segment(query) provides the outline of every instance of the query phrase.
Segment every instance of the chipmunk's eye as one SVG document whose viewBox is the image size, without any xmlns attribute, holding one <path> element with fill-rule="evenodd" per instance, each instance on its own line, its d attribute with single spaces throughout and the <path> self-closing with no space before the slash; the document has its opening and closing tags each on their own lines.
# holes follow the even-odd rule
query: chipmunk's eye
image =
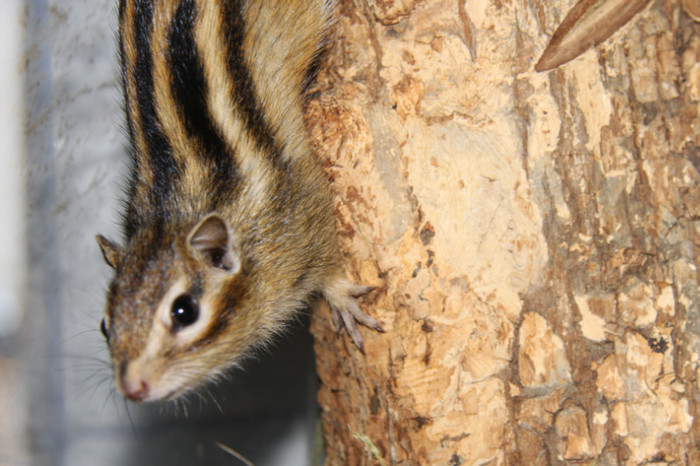
<svg viewBox="0 0 700 466">
<path fill-rule="evenodd" d="M 100 328 L 101 332 L 106 340 L 108 340 L 109 337 L 109 333 L 106 324 L 106 320 L 103 318 L 101 321 Z"/>
<path fill-rule="evenodd" d="M 170 314 L 174 330 L 177 330 L 195 323 L 199 316 L 199 310 L 197 305 L 191 296 L 187 295 L 182 295 L 173 302 Z"/>
</svg>

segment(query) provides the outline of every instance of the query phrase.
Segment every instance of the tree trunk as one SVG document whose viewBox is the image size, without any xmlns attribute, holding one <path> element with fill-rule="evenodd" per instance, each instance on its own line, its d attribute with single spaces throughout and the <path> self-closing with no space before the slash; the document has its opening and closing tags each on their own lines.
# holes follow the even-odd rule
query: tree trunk
<svg viewBox="0 0 700 466">
<path fill-rule="evenodd" d="M 350 275 L 359 283 L 379 287 L 360 301 L 362 308 L 385 323 L 386 334 L 363 328 L 365 355 L 357 350 L 346 335 L 337 335 L 327 308 L 322 305 L 313 324 L 327 460 L 330 465 L 389 464 L 640 464 L 646 462 L 700 464 L 698 415 L 700 398 L 700 298 L 698 292 L 698 258 L 700 254 L 700 121 L 700 27 L 675 0 L 656 0 L 601 45 L 549 73 L 536 73 L 533 68 L 557 26 L 574 4 L 575 0 L 347 0 L 341 5 L 337 36 L 329 52 L 327 69 L 319 78 L 320 96 L 309 103 L 308 116 L 316 146 L 334 183 L 342 244 Z"/>
</svg>

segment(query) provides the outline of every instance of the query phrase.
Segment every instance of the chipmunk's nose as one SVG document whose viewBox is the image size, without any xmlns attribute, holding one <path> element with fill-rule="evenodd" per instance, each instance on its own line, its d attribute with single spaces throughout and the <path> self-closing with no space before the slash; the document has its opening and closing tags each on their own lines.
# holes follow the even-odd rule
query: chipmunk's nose
<svg viewBox="0 0 700 466">
<path fill-rule="evenodd" d="M 134 401 L 143 401 L 149 397 L 150 392 L 150 388 L 148 384 L 145 380 L 141 379 L 129 380 L 129 378 L 125 378 L 122 383 L 123 391 L 124 396 Z"/>
<path fill-rule="evenodd" d="M 138 361 L 123 361 L 119 366 L 119 381 L 118 385 L 120 390 L 125 397 L 134 401 L 144 401 L 150 398 L 151 392 L 151 387 L 148 381 L 148 377 L 143 371 L 141 365 Z"/>
</svg>

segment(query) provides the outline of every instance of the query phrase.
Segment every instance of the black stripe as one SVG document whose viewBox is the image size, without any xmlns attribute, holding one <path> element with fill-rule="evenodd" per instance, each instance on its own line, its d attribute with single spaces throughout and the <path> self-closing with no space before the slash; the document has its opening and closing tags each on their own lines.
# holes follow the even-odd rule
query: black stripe
<svg viewBox="0 0 700 466">
<path fill-rule="evenodd" d="M 194 26 L 196 19 L 195 0 L 184 0 L 178 7 L 168 32 L 169 65 L 172 72 L 171 84 L 174 97 L 177 102 L 177 107 L 182 110 L 180 114 L 189 137 L 197 141 L 203 150 L 203 154 L 190 154 L 206 159 L 216 169 L 211 180 L 200 180 L 211 183 L 210 195 L 214 203 L 230 195 L 238 183 L 237 170 L 234 157 L 229 151 L 221 131 L 213 122 L 208 105 L 208 90 L 202 61 L 199 57 L 194 35 Z"/>
<path fill-rule="evenodd" d="M 131 112 L 135 103 L 131 102 L 128 90 L 128 84 L 130 76 L 130 70 L 127 60 L 125 46 L 125 31 L 132 27 L 126 24 L 125 14 L 129 6 L 128 0 L 121 0 L 119 6 L 119 56 L 121 67 L 121 78 L 123 98 L 123 108 L 128 138 L 130 143 L 127 150 L 129 155 L 129 172 L 128 183 L 124 190 L 127 198 L 122 201 L 123 208 L 121 218 L 121 222 L 123 226 L 124 238 L 127 242 L 131 239 L 139 228 L 140 220 L 134 200 L 140 184 L 139 179 L 139 171 L 136 156 L 136 147 L 133 118 Z"/>
<path fill-rule="evenodd" d="M 245 24 L 243 16 L 243 0 L 230 0 L 222 2 L 225 34 L 225 42 L 228 46 L 228 52 L 227 56 L 229 72 L 235 87 L 234 96 L 236 100 L 236 104 L 244 116 L 245 125 L 259 148 L 269 154 L 278 169 L 286 170 L 286 164 L 282 161 L 281 152 L 264 117 L 264 113 L 258 100 L 252 77 L 247 67 L 243 51 L 243 43 L 245 35 Z"/>
<path fill-rule="evenodd" d="M 137 57 L 135 68 L 131 73 L 131 79 L 137 80 L 136 84 L 138 105 L 141 127 L 148 149 L 148 160 L 153 173 L 153 183 L 150 188 L 149 199 L 152 209 L 156 214 L 155 221 L 160 222 L 164 220 L 165 208 L 168 199 L 172 192 L 173 186 L 179 177 L 177 166 L 172 156 L 172 150 L 161 128 L 154 105 L 153 60 L 151 49 L 153 6 L 152 2 L 147 0 L 137 0 L 135 4 L 135 22 L 134 26 Z"/>
<path fill-rule="evenodd" d="M 137 192 L 139 183 L 138 178 L 138 171 L 135 167 L 135 163 L 132 155 L 131 161 L 130 175 L 128 185 L 125 190 L 127 199 L 122 201 L 123 207 L 123 213 L 121 216 L 121 221 L 123 229 L 124 238 L 127 243 L 130 241 L 139 229 L 142 223 L 142 216 L 140 215 L 134 200 Z"/>
<path fill-rule="evenodd" d="M 317 49 L 305 71 L 300 90 L 301 94 L 306 98 L 308 98 L 308 90 L 314 82 L 321 68 L 323 62 L 328 51 L 328 44 L 324 41 L 317 44 Z"/>
<path fill-rule="evenodd" d="M 119 3 L 118 10 L 118 14 L 119 24 L 123 23 L 124 14 L 126 10 L 126 5 L 128 0 L 120 0 Z"/>
<path fill-rule="evenodd" d="M 129 111 L 130 105 L 128 90 L 128 77 L 126 61 L 126 55 L 124 47 L 124 40 L 123 33 L 120 33 L 118 41 L 119 53 L 119 58 L 121 65 L 121 79 L 123 98 L 123 109 L 125 117 L 129 141 L 134 141 L 134 133 L 133 122 Z M 120 17 L 120 23 L 121 25 L 123 20 Z M 123 1 L 120 6 L 120 7 L 124 5 Z"/>
<path fill-rule="evenodd" d="M 129 76 L 126 52 L 124 46 L 124 32 L 127 27 L 125 23 L 125 13 L 128 7 L 128 0 L 121 0 L 119 4 L 119 35 L 118 40 L 119 54 L 119 58 L 121 66 L 121 79 L 123 98 L 123 109 L 128 138 L 130 144 L 128 149 L 130 162 L 128 184 L 125 189 L 127 199 L 133 200 L 136 194 L 138 187 L 138 171 L 135 154 L 135 146 L 134 125 L 130 109 L 133 104 L 130 100 L 128 90 L 128 84 Z M 138 216 L 133 202 L 123 201 L 123 208 L 122 221 L 124 234 L 127 241 L 134 235 L 138 227 Z"/>
<path fill-rule="evenodd" d="M 129 75 L 127 67 L 127 60 L 124 45 L 124 13 L 127 1 L 121 1 L 119 6 L 120 32 L 118 40 L 119 52 L 119 57 L 121 65 L 121 78 L 123 98 L 123 110 L 125 118 L 125 124 L 130 145 L 128 150 L 130 163 L 129 171 L 130 173 L 128 185 L 125 190 L 127 199 L 133 200 L 136 194 L 138 187 L 138 169 L 135 154 L 135 144 L 134 125 L 130 109 L 133 104 L 130 100 L 128 90 L 128 83 Z M 125 201 L 122 218 L 123 230 L 125 235 L 125 239 L 128 240 L 132 237 L 138 228 L 137 223 L 138 216 L 133 202 Z"/>
<path fill-rule="evenodd" d="M 228 330 L 234 321 L 235 316 L 241 309 L 241 303 L 247 299 L 248 288 L 245 283 L 246 279 L 245 273 L 226 283 L 226 290 L 221 295 L 224 299 L 215 305 L 217 315 L 204 332 L 198 339 L 190 344 L 187 350 L 192 351 L 206 346 L 213 341 L 217 341 L 219 336 Z"/>
</svg>

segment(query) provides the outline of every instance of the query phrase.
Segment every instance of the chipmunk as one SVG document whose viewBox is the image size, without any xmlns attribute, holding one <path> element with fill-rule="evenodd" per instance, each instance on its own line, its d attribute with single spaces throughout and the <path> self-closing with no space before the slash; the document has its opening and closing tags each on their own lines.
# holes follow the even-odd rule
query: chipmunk
<svg viewBox="0 0 700 466">
<path fill-rule="evenodd" d="M 345 278 L 337 240 L 330 184 L 311 148 L 303 120 L 304 94 L 313 76 L 314 65 L 328 39 L 333 9 L 333 0 L 121 0 L 119 4 L 119 53 L 131 163 L 123 221 L 124 246 L 97 235 L 104 260 L 116 271 L 107 293 L 106 313 L 100 327 L 108 343 L 118 389 L 128 398 L 137 401 L 172 400 L 221 375 L 254 348 L 266 344 L 298 310 L 304 308 L 316 293 L 323 296 L 360 350 L 363 345 L 357 322 L 382 332 L 382 323 L 362 312 L 354 298 L 369 291 L 368 287 L 356 286 Z"/>
</svg>

